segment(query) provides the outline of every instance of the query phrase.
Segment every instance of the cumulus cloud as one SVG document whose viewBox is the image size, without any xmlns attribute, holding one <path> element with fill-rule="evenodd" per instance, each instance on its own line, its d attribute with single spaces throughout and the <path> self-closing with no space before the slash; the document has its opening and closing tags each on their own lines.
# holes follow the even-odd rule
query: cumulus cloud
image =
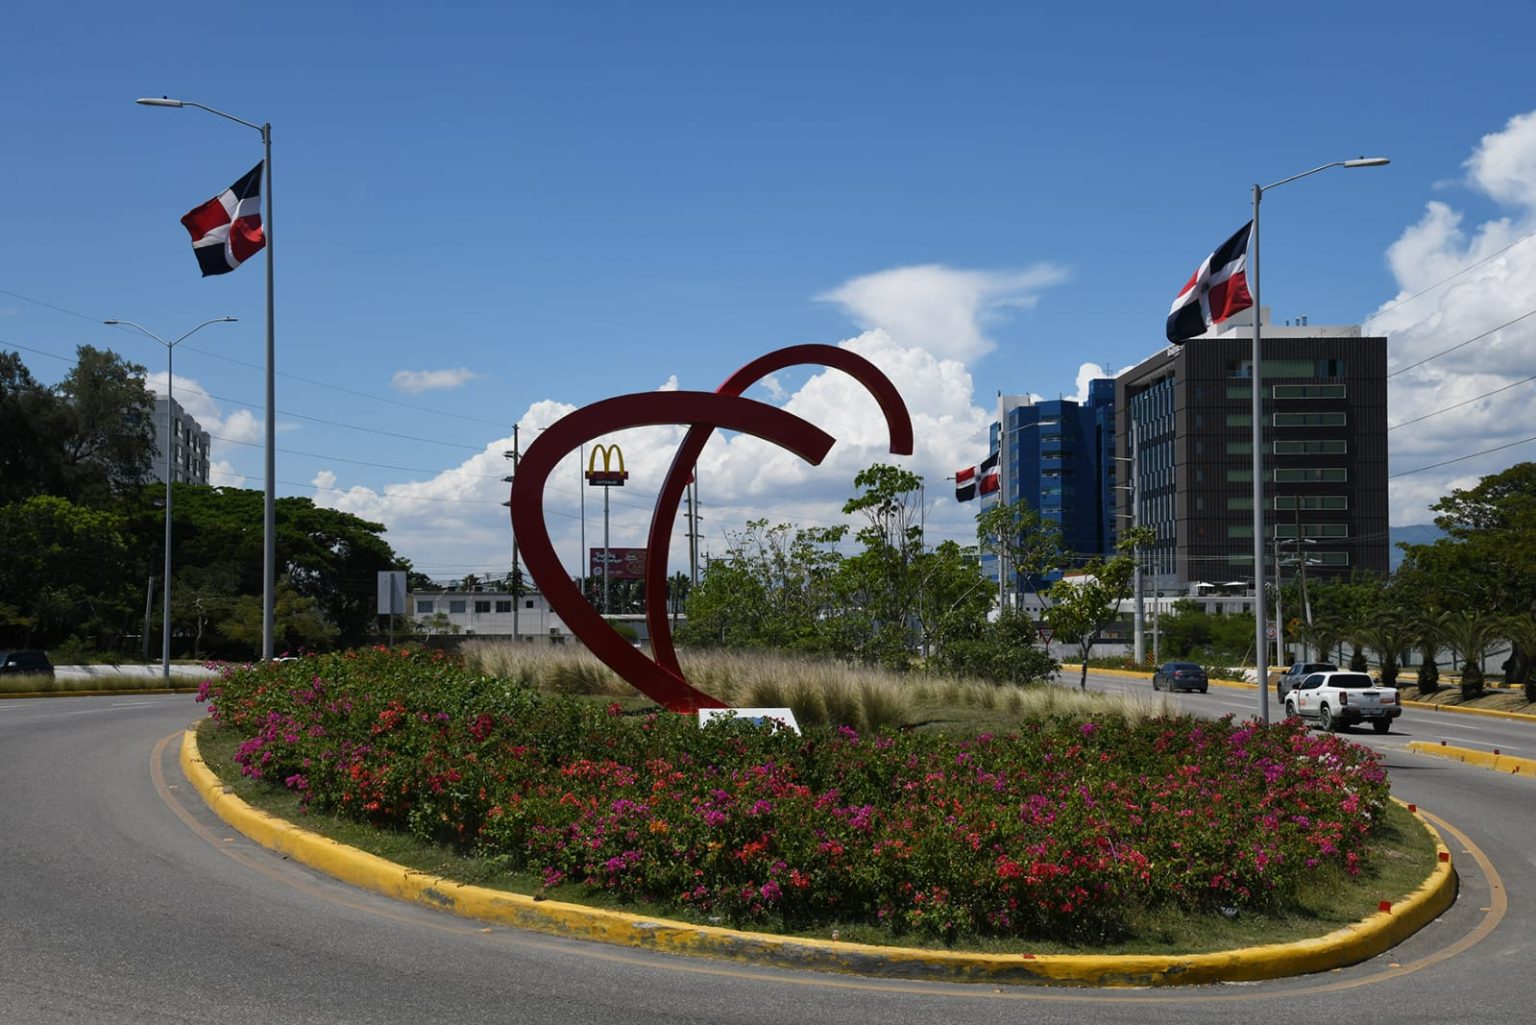
<svg viewBox="0 0 1536 1025">
<path fill-rule="evenodd" d="M 1536 238 L 1527 238 L 1536 228 L 1536 112 L 1513 117 L 1501 131 L 1484 136 L 1468 160 L 1464 186 L 1501 204 L 1501 216 L 1468 227 L 1465 214 L 1443 200 L 1427 202 L 1422 218 L 1405 229 L 1386 254 L 1400 291 L 1367 322 L 1368 331 L 1389 337 L 1388 396 L 1392 518 L 1396 524 L 1428 521 L 1429 505 L 1454 489 L 1473 486 L 1480 477 L 1536 457 L 1536 402 L 1536 382 L 1529 382 L 1536 345 Z"/>
<path fill-rule="evenodd" d="M 881 329 L 899 344 L 922 348 L 940 358 L 968 362 L 991 351 L 995 347 L 985 328 L 1012 309 L 1033 307 L 1043 291 L 1068 279 L 1066 269 L 1050 263 L 1039 263 L 1021 270 L 997 271 L 955 269 L 935 264 L 897 268 L 856 278 L 818 297 L 837 304 L 865 329 Z"/>
<path fill-rule="evenodd" d="M 1075 383 L 1076 391 L 1074 397 L 1077 402 L 1082 403 L 1087 402 L 1090 383 L 1094 380 L 1115 376 L 1097 363 L 1082 363 L 1077 374 Z"/>
<path fill-rule="evenodd" d="M 173 380 L 172 395 L 176 402 L 210 434 L 210 484 L 236 487 L 243 486 L 246 478 L 235 471 L 229 457 L 233 449 L 262 444 L 264 435 L 263 421 L 249 409 L 238 409 L 225 416 L 218 402 L 195 379 L 178 376 Z M 145 376 L 145 386 L 158 397 L 166 393 L 166 373 L 154 372 Z"/>
<path fill-rule="evenodd" d="M 792 391 L 779 376 L 763 381 L 769 400 L 829 433 L 836 442 L 821 466 L 809 466 L 793 455 L 750 436 L 717 431 L 700 456 L 697 473 L 704 552 L 724 552 L 728 534 L 755 517 L 806 526 L 846 523 L 841 510 L 857 473 L 877 460 L 901 465 L 925 477 L 925 518 L 930 540 L 973 540 L 972 510 L 956 505 L 945 478 L 984 457 L 991 411 L 975 404 L 975 384 L 961 353 L 977 354 L 981 320 L 1026 299 L 1024 278 L 1039 288 L 1049 275 L 999 275 L 992 285 L 929 291 L 925 323 L 959 325 L 970 334 L 967 344 L 930 347 L 876 326 L 838 344 L 867 358 L 891 379 L 906 401 L 913 421 L 916 451 L 910 456 L 891 455 L 886 425 L 877 403 L 852 378 L 838 370 L 805 368 L 805 381 Z M 316 475 L 314 501 L 387 524 L 390 544 L 432 576 L 505 572 L 510 561 L 510 534 L 504 502 L 509 436 L 488 441 L 483 451 L 427 480 L 388 485 L 380 489 L 343 486 L 333 474 Z M 609 533 L 613 547 L 644 545 L 657 491 L 685 432 L 683 426 L 658 426 L 621 432 L 603 439 L 622 446 L 630 484 L 610 492 Z M 579 573 L 584 521 L 587 548 L 601 545 L 603 495 L 582 486 L 579 452 L 566 455 L 545 487 L 545 517 L 551 540 L 570 572 Z M 546 401 L 532 404 L 518 421 L 525 447 L 538 443 L 538 431 L 573 409 L 569 405 Z M 686 568 L 687 550 L 684 519 L 680 511 L 668 562 L 674 570 Z M 674 374 L 657 389 L 714 388 L 718 381 L 680 381 Z"/>
<path fill-rule="evenodd" d="M 391 384 L 396 390 L 410 394 L 416 394 L 427 391 L 452 389 L 483 376 L 463 367 L 458 368 L 431 370 L 399 370 L 392 376 Z"/>
</svg>

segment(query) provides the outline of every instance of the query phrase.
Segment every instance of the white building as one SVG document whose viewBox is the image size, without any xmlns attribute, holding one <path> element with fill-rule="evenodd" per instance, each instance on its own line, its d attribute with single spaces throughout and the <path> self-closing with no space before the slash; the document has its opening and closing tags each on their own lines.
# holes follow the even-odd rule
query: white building
<svg viewBox="0 0 1536 1025">
<path fill-rule="evenodd" d="M 541 593 L 528 589 L 520 599 L 505 591 L 475 589 L 409 593 L 407 606 L 413 621 L 423 631 L 474 636 L 512 638 L 516 619 L 516 636 L 523 641 L 542 640 L 553 643 L 565 643 L 571 632 L 557 614 L 552 611 Z"/>
<path fill-rule="evenodd" d="M 174 472 L 173 482 L 207 485 L 209 481 L 210 434 L 171 397 L 171 427 L 174 437 L 172 464 Z M 155 452 L 151 470 L 154 478 L 164 483 L 167 479 L 167 467 L 166 454 L 169 448 L 166 437 L 167 423 L 167 399 L 160 397 L 156 399 L 153 420 L 155 432 Z"/>
</svg>

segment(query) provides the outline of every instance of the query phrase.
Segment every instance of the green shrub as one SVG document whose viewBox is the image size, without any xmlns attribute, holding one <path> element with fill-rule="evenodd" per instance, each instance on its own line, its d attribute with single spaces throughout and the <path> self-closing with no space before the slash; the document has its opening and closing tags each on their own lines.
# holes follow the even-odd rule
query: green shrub
<svg viewBox="0 0 1536 1025">
<path fill-rule="evenodd" d="M 454 846 L 510 868 L 538 873 L 548 886 L 571 884 L 742 926 L 813 927 L 831 922 L 883 923 L 898 932 L 944 941 L 975 936 L 1096 940 L 1118 935 L 1137 911 L 1162 907 L 1265 909 L 1282 905 L 1317 874 L 1357 872 L 1388 797 L 1378 754 L 1304 727 L 1110 714 L 1084 718 L 1058 714 L 1027 720 L 1018 734 L 955 741 L 933 731 L 861 731 L 845 726 L 808 727 L 802 737 L 736 720 L 699 728 L 693 718 L 660 713 L 638 716 L 474 672 L 443 654 L 373 650 L 228 669 L 200 692 L 219 724 L 243 737 L 235 758 L 246 774 L 296 790 L 308 806 Z M 1019 695 L 1072 708 L 1066 688 L 1003 689 L 975 683 L 996 702 Z"/>
</svg>

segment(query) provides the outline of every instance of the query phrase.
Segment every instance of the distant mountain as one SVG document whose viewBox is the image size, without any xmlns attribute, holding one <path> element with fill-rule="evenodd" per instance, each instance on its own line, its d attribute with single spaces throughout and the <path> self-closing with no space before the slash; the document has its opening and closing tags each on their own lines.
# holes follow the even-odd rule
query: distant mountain
<svg viewBox="0 0 1536 1025">
<path fill-rule="evenodd" d="M 1416 544 L 1429 544 L 1444 536 L 1444 532 L 1433 524 L 1415 524 L 1390 528 L 1390 569 L 1395 572 L 1403 561 L 1404 553 L 1397 547 L 1399 543 Z"/>
</svg>

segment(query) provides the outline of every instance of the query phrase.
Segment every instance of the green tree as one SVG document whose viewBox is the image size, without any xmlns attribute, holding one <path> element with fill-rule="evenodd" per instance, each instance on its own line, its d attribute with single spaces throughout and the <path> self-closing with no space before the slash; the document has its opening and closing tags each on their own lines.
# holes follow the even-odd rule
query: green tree
<svg viewBox="0 0 1536 1025">
<path fill-rule="evenodd" d="M 1485 682 L 1482 662 L 1502 638 L 1505 624 L 1501 618 L 1474 611 L 1458 611 L 1448 616 L 1443 623 L 1443 637 L 1461 661 L 1461 689 L 1464 699 L 1472 699 L 1483 695 Z"/>
<path fill-rule="evenodd" d="M 142 594 L 143 578 L 138 574 L 139 561 L 123 515 L 78 505 L 60 497 L 39 495 L 0 508 L 0 645 L 52 647 L 74 636 L 83 646 L 97 650 L 115 650 L 136 621 L 135 609 Z"/>
<path fill-rule="evenodd" d="M 1037 624 L 1027 613 L 1014 609 L 1003 609 L 995 621 L 983 624 L 977 634 L 954 638 L 939 647 L 933 661 L 936 668 L 961 676 L 969 676 L 1001 683 L 1025 684 L 1042 682 L 1053 678 L 1060 668 L 1059 663 L 1040 645 Z"/>
<path fill-rule="evenodd" d="M 977 515 L 977 534 L 979 547 L 1007 565 L 1009 573 L 1016 579 L 1023 579 L 1026 588 L 1034 591 L 1037 582 L 1062 566 L 1064 555 L 1062 536 L 1059 528 L 1044 519 L 1024 501 L 1012 503 L 999 502 Z"/>
<path fill-rule="evenodd" d="M 1151 528 L 1137 527 L 1124 532 L 1117 544 L 1117 555 L 1109 559 L 1092 559 L 1082 567 L 1081 576 L 1063 579 L 1052 586 L 1048 595 L 1051 603 L 1044 612 L 1044 618 L 1058 640 L 1079 645 L 1081 666 L 1080 689 L 1085 690 L 1090 650 L 1106 626 L 1118 617 L 1120 603 L 1128 597 L 1136 566 L 1135 550 L 1138 546 L 1152 543 L 1153 535 Z"/>
<path fill-rule="evenodd" d="M 842 507 L 845 515 L 861 514 L 867 522 L 855 535 L 863 550 L 847 559 L 841 569 L 843 587 L 867 628 L 852 654 L 861 661 L 897 669 L 905 668 L 914 643 L 913 630 L 919 602 L 917 563 L 922 550 L 921 529 L 918 522 L 921 476 L 887 464 L 876 464 L 855 475 L 854 487 L 861 490 Z"/>
<path fill-rule="evenodd" d="M 1454 491 L 1431 507 L 1437 512 L 1435 522 L 1446 534 L 1429 545 L 1404 545 L 1404 570 L 1418 574 L 1424 591 L 1437 607 L 1485 615 L 1507 617 L 1536 612 L 1536 463 L 1524 462 L 1481 479 L 1473 488 Z M 1517 649 L 1509 667 L 1509 679 L 1524 680 L 1531 674 L 1531 659 Z"/>
</svg>

